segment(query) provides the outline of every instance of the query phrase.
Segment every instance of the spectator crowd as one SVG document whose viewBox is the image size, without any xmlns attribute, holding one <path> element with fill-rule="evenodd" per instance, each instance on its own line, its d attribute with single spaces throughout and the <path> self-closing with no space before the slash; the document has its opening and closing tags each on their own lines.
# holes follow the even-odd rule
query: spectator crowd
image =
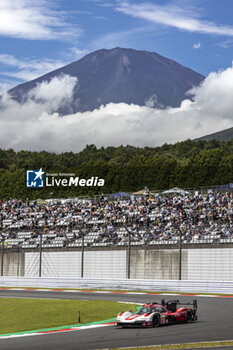
<svg viewBox="0 0 233 350">
<path fill-rule="evenodd" d="M 43 237 L 43 245 L 50 247 L 60 239 L 61 247 L 70 246 L 80 243 L 83 235 L 87 245 L 96 245 L 100 244 L 111 245 L 123 245 L 128 244 L 129 232 L 132 244 L 155 244 L 159 242 L 165 243 L 179 241 L 180 234 L 184 243 L 195 243 L 208 241 L 216 242 L 222 239 L 231 240 L 233 232 L 233 192 L 226 193 L 214 192 L 209 194 L 185 195 L 175 194 L 168 196 L 159 195 L 124 198 L 117 198 L 113 200 L 103 196 L 98 201 L 90 200 L 53 200 L 42 203 L 35 201 L 31 202 L 13 199 L 6 201 L 0 201 L 0 238 L 6 246 L 12 246 L 12 242 L 18 238 L 17 244 L 19 245 L 26 241 L 29 247 L 36 247 L 39 243 L 38 237 Z M 19 239 L 20 234 L 23 239 Z"/>
</svg>

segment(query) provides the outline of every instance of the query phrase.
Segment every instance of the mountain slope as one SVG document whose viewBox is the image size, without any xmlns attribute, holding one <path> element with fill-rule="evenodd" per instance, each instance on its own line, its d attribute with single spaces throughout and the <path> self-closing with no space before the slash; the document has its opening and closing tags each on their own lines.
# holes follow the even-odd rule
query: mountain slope
<svg viewBox="0 0 233 350">
<path fill-rule="evenodd" d="M 204 140 L 207 141 L 214 139 L 220 141 L 228 141 L 232 139 L 233 139 L 233 127 L 228 129 L 222 130 L 220 131 L 212 134 L 206 135 L 202 137 L 195 139 L 194 141 Z"/>
<path fill-rule="evenodd" d="M 194 86 L 198 85 L 204 78 L 203 76 L 190 69 L 183 66 L 172 60 L 151 52 L 119 48 L 115 48 L 110 50 L 99 50 L 89 54 L 77 61 L 47 74 L 29 82 L 17 86 L 9 91 L 13 98 L 20 102 L 24 102 L 27 98 L 27 93 L 39 83 L 43 81 L 49 81 L 54 77 L 63 74 L 74 76 L 78 78 L 78 83 L 75 88 L 73 102 L 63 108 L 62 114 L 81 112 L 97 108 L 101 105 L 111 102 L 117 103 L 122 102 L 129 104 L 147 105 L 151 107 L 155 107 L 164 108 L 169 106 L 178 107 L 183 99 L 187 97 L 185 93 Z"/>
</svg>

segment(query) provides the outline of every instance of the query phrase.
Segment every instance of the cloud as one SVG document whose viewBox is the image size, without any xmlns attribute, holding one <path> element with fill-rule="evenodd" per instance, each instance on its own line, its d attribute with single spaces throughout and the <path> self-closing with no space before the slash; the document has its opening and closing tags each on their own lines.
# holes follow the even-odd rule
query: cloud
<svg viewBox="0 0 233 350">
<path fill-rule="evenodd" d="M 0 83 L 0 95 L 6 92 L 18 84 L 18 82 L 17 81 L 13 81 L 6 79 L 5 80 L 1 80 Z"/>
<path fill-rule="evenodd" d="M 199 49 L 201 47 L 201 43 L 199 41 L 198 43 L 194 43 L 193 46 L 194 49 Z"/>
<path fill-rule="evenodd" d="M 76 77 L 72 77 L 65 74 L 55 77 L 50 81 L 45 81 L 39 84 L 33 89 L 28 93 L 29 101 L 32 100 L 39 104 L 43 106 L 44 110 L 47 112 L 57 110 L 65 104 L 69 104 L 72 102 L 73 94 L 73 90 L 78 81 Z"/>
<path fill-rule="evenodd" d="M 72 54 L 72 58 L 76 60 L 77 60 L 83 57 L 89 53 L 90 52 L 86 49 L 81 49 L 76 47 L 72 47 L 71 49 L 70 47 L 70 51 Z"/>
<path fill-rule="evenodd" d="M 53 39 L 58 40 L 63 40 L 71 37 L 73 38 L 81 35 L 81 30 L 78 26 L 75 27 L 66 22 L 65 13 L 54 8 L 54 4 L 50 1 L 46 0 L 38 0 L 34 2 L 30 0 L 0 0 L 0 36 L 34 40 L 38 39 L 41 40 L 49 40 Z"/>
<path fill-rule="evenodd" d="M 135 46 L 138 42 L 138 35 L 143 34 L 151 33 L 153 30 L 154 26 L 148 25 L 150 26 L 145 26 L 133 28 L 130 29 L 112 32 L 105 34 L 101 35 L 93 40 L 90 44 L 90 46 L 93 50 L 105 47 L 103 48 L 124 47 L 132 47 L 132 44 L 135 40 Z M 157 32 L 152 35 L 156 35 L 159 33 Z"/>
<path fill-rule="evenodd" d="M 93 2 L 97 4 L 99 5 L 97 6 L 104 7 L 114 7 L 114 1 L 112 2 L 104 0 L 88 0 L 89 2 Z"/>
<path fill-rule="evenodd" d="M 127 15 L 134 17 L 139 18 L 155 23 L 173 27 L 185 31 L 228 36 L 233 36 L 233 27 L 229 25 L 219 25 L 209 21 L 202 20 L 198 18 L 199 14 L 197 9 L 192 8 L 188 7 L 182 7 L 182 8 L 172 4 L 172 3 L 164 5 L 158 5 L 150 3 L 140 3 L 136 4 L 130 3 L 126 1 L 120 1 L 116 9 L 118 11 Z"/>
<path fill-rule="evenodd" d="M 110 103 L 91 112 L 78 113 L 61 117 L 58 113 L 54 112 L 72 100 L 74 88 L 77 84 L 77 79 L 66 75 L 54 78 L 49 82 L 44 82 L 31 91 L 27 102 L 23 104 L 14 101 L 6 94 L 2 97 L 0 105 L 1 110 L 0 129 L 0 147 L 6 149 L 11 147 L 15 149 L 44 150 L 56 152 L 73 151 L 77 152 L 84 148 L 86 144 L 95 143 L 98 147 L 112 145 L 158 146 L 166 143 L 174 143 L 185 139 L 198 137 L 231 127 L 233 123 L 233 102 L 232 98 L 233 90 L 233 68 L 229 68 L 224 71 L 210 74 L 200 86 L 192 89 L 193 101 L 184 100 L 179 108 L 154 109 L 147 106 L 129 105 L 122 103 L 116 104 Z"/>
<path fill-rule="evenodd" d="M 59 60 L 54 60 L 46 58 L 42 59 L 37 59 L 25 58 L 21 60 L 11 55 L 5 54 L 0 54 L 0 63 L 6 66 L 15 68 L 11 71 L 6 71 L 2 72 L 0 70 L 0 74 L 5 76 L 17 78 L 24 81 L 32 80 L 47 73 L 59 68 L 69 63 Z"/>
<path fill-rule="evenodd" d="M 217 44 L 218 46 L 222 48 L 227 49 L 231 46 L 232 46 L 233 42 L 233 40 L 231 39 L 227 39 L 229 40 L 226 40 Z"/>
</svg>

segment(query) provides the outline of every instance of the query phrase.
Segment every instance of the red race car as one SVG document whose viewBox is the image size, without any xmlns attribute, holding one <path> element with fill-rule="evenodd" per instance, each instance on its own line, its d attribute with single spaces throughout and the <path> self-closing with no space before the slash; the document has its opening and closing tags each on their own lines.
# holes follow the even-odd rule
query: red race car
<svg viewBox="0 0 233 350">
<path fill-rule="evenodd" d="M 196 311 L 197 309 L 197 300 L 195 300 L 191 303 L 180 303 L 179 300 L 170 300 L 166 302 L 162 299 L 161 304 L 154 302 L 150 304 L 146 304 L 141 307 L 135 314 L 129 311 L 119 313 L 116 320 L 116 327 L 123 327 L 128 326 L 132 327 L 136 326 L 147 327 L 157 327 L 161 325 L 172 324 L 176 323 L 196 321 L 197 319 Z"/>
</svg>

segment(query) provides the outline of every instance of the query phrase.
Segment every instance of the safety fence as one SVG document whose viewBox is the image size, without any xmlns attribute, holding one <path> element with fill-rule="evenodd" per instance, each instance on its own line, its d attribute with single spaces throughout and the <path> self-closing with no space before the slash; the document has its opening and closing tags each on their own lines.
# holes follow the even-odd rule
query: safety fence
<svg viewBox="0 0 233 350">
<path fill-rule="evenodd" d="M 66 248 L 48 249 L 43 249 L 41 246 L 36 249 L 2 249 L 0 257 L 1 267 L 1 276 L 31 277 L 32 278 L 42 277 L 47 278 L 108 278 L 125 279 L 168 280 L 233 281 L 233 244 L 229 243 L 215 244 L 176 244 L 141 246 L 131 246 L 129 242 L 125 247 L 91 247 L 83 246 L 79 248 L 70 249 Z"/>
</svg>

